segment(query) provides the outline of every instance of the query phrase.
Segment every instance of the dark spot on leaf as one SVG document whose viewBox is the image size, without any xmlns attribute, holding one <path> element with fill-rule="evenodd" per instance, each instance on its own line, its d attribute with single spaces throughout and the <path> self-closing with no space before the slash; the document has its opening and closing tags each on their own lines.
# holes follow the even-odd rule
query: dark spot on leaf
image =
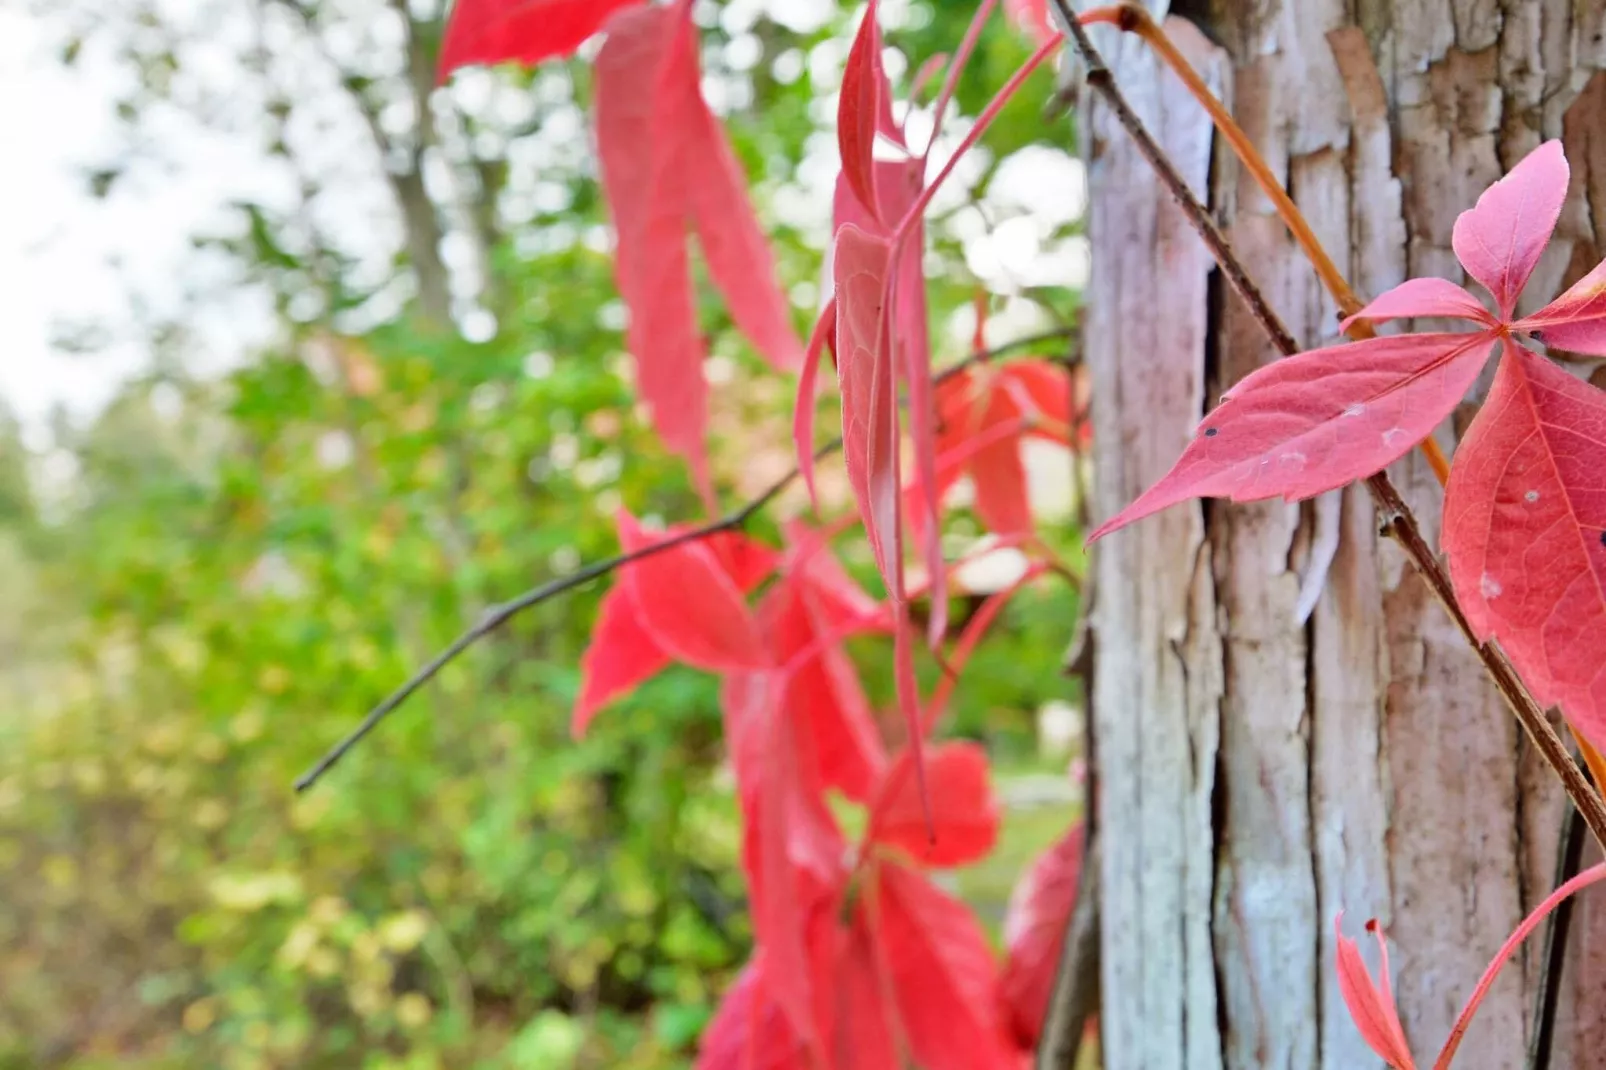
<svg viewBox="0 0 1606 1070">
<path fill-rule="evenodd" d="M 1601 532 L 1600 541 L 1602 546 L 1606 546 L 1606 531 Z"/>
<path fill-rule="evenodd" d="M 1207 437 L 1214 437 L 1219 433 L 1219 429 L 1213 427 L 1205 430 L 1203 434 Z"/>
</svg>

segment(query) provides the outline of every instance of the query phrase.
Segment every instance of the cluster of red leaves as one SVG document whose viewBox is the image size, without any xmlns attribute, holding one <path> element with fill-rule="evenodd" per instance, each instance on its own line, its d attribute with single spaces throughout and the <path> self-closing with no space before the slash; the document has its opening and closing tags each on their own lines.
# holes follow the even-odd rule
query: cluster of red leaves
<svg viewBox="0 0 1606 1070">
<path fill-rule="evenodd" d="M 791 328 L 767 246 L 724 131 L 703 100 L 690 1 L 458 0 L 443 48 L 442 75 L 467 62 L 535 61 L 569 54 L 596 32 L 607 35 L 596 61 L 595 121 L 603 185 L 618 236 L 616 280 L 630 314 L 629 345 L 656 430 L 688 462 L 707 501 L 714 501 L 705 458 L 707 391 L 686 238 L 691 232 L 737 326 L 779 370 L 800 370 L 797 434 L 802 469 L 812 488 L 813 416 L 819 361 L 831 349 L 841 393 L 845 466 L 888 599 L 877 602 L 848 578 L 821 532 L 791 523 L 779 552 L 735 532 L 687 540 L 687 528 L 652 534 L 621 510 L 618 536 L 626 553 L 669 539 L 676 545 L 628 564 L 604 600 L 583 668 L 572 728 L 582 735 L 600 708 L 674 662 L 721 675 L 725 735 L 742 807 L 743 851 L 758 947 L 703 1037 L 702 1070 L 895 1070 L 912 1062 L 928 1070 L 1018 1068 L 1041 1030 L 1061 939 L 1071 912 L 1082 853 L 1079 828 L 1036 861 L 1011 904 L 1003 970 L 970 910 L 931 881 L 927 872 L 972 863 L 992 850 L 1000 821 L 984 751 L 970 743 L 923 744 L 953 689 L 951 674 L 925 702 L 916 684 L 906 607 L 916 593 L 931 599 L 930 645 L 944 642 L 947 573 L 939 538 L 938 507 L 962 475 L 974 478 L 979 516 L 999 535 L 1026 542 L 1032 524 L 1020 447 L 1027 436 L 1071 446 L 1086 439 L 1065 372 L 1041 360 L 967 372 L 934 384 L 923 274 L 922 212 L 952 163 L 927 184 L 928 153 L 915 153 L 894 116 L 872 0 L 847 62 L 838 124 L 843 166 L 836 190 L 831 297 L 804 353 Z M 842 641 L 861 632 L 892 633 L 905 741 L 890 751 Z M 1045 569 L 1035 564 L 1018 584 L 989 598 L 965 627 L 944 664 L 955 674 L 1008 597 Z M 935 106 L 939 123 L 994 0 L 987 0 L 948 69 Z M 827 799 L 833 793 L 865 810 L 865 833 L 850 845 Z M 904 511 L 917 517 L 924 582 L 905 581 Z M 1044 46 L 989 107 L 961 147 L 966 149 L 1051 48 Z M 900 386 L 906 393 L 915 473 L 907 486 L 901 478 Z"/>
<path fill-rule="evenodd" d="M 1304 499 L 1376 473 L 1425 439 L 1464 398 L 1495 348 L 1502 353 L 1491 391 L 1454 454 L 1444 505 L 1442 540 L 1458 600 L 1480 639 L 1497 639 L 1540 703 L 1556 706 L 1595 748 L 1606 746 L 1606 394 L 1562 369 L 1530 348 L 1535 341 L 1577 353 L 1606 357 L 1606 261 L 1540 311 L 1517 318 L 1517 301 L 1554 230 L 1570 179 L 1560 142 L 1539 146 L 1456 219 L 1452 245 L 1467 274 L 1490 292 L 1493 311 L 1457 283 L 1435 278 L 1412 279 L 1378 297 L 1351 319 L 1448 318 L 1471 321 L 1471 332 L 1397 334 L 1305 352 L 1263 367 L 1237 383 L 1208 416 L 1172 471 L 1092 535 L 1096 538 L 1184 499 L 1201 496 Z"/>
</svg>

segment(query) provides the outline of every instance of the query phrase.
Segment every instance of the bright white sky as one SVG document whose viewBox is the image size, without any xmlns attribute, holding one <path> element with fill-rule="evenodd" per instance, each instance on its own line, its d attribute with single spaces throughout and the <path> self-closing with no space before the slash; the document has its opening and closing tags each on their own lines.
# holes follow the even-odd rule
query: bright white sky
<svg viewBox="0 0 1606 1070">
<path fill-rule="evenodd" d="M 216 229 L 231 198 L 247 195 L 270 203 L 276 200 L 272 172 L 250 140 L 204 130 L 176 107 L 157 116 L 151 130 L 166 163 L 136 165 L 105 202 L 88 196 L 82 168 L 117 160 L 121 136 L 112 113 L 121 75 L 116 65 L 89 47 L 70 72 L 51 54 L 48 29 L 14 7 L 0 6 L 0 222 L 0 399 L 21 415 L 38 445 L 45 415 L 58 403 L 81 415 L 91 414 L 151 358 L 142 323 L 183 311 L 207 364 L 223 368 L 269 335 L 273 322 L 260 297 L 231 287 L 218 262 L 199 257 L 189 242 L 196 233 Z M 955 215 L 951 229 L 965 242 L 971 269 L 994 285 L 1077 283 L 1086 273 L 1086 249 L 1078 244 L 1048 250 L 1042 243 L 1050 228 L 1081 209 L 1080 164 L 1056 151 L 1032 148 L 1008 160 L 990 190 L 989 223 L 975 210 Z M 721 15 L 750 21 L 763 12 L 799 30 L 830 16 L 836 0 L 730 0 Z M 57 326 L 85 318 L 111 325 L 113 345 L 87 354 L 66 353 L 51 344 Z M 183 61 L 213 88 L 232 77 L 226 42 L 210 52 L 205 33 Z M 787 200 L 828 201 L 833 159 L 815 184 L 800 170 L 799 181 L 822 189 L 783 191 L 771 208 L 786 215 Z M 1004 317 L 990 325 L 1005 334 L 1031 327 Z M 214 295 L 201 303 L 187 303 L 186 293 L 198 287 Z M 904 6 L 888 0 L 882 17 L 890 22 Z M 202 6 L 195 0 L 173 0 L 186 13 Z"/>
</svg>

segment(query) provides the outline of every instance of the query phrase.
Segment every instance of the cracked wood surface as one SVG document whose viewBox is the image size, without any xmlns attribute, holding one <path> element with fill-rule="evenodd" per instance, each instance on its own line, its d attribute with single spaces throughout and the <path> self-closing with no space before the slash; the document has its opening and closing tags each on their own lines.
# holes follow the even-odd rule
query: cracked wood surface
<svg viewBox="0 0 1606 1070">
<path fill-rule="evenodd" d="M 1355 1067 L 1376 1064 L 1346 1015 L 1334 979 L 1333 915 L 1344 909 L 1352 931 L 1375 914 L 1388 930 L 1404 1027 L 1418 1055 L 1432 1055 L 1493 950 L 1550 885 L 1563 801 L 1454 628 L 1391 544 L 1380 543 L 1365 490 L 1353 488 L 1301 505 L 1181 505 L 1107 538 L 1096 553 L 1097 709 L 1102 821 L 1104 1048 L 1109 1067 Z M 1522 303 L 1525 312 L 1592 267 L 1606 247 L 1606 5 L 1589 0 L 1208 0 L 1188 6 L 1206 33 L 1173 16 L 1166 26 L 1237 115 L 1363 297 L 1420 274 L 1463 279 L 1449 244 L 1453 220 L 1491 182 L 1545 137 L 1565 137 L 1574 184 L 1558 233 Z M 1276 355 L 1237 301 L 1211 284 L 1209 258 L 1114 123 L 1087 101 L 1093 267 L 1084 351 L 1093 378 L 1097 514 L 1109 517 L 1168 468 L 1221 390 Z M 1098 38 L 1122 86 L 1195 189 L 1207 198 L 1282 318 L 1310 346 L 1336 339 L 1336 311 L 1261 193 L 1214 139 L 1200 111 L 1135 39 Z M 1574 926 L 1554 1066 L 1586 1066 L 1606 1045 L 1606 902 L 1585 896 Z M 1521 1067 L 1536 963 L 1531 954 L 1502 976 L 1470 1032 L 1457 1067 Z M 1415 453 L 1390 470 L 1435 543 L 1441 490 Z M 1341 534 L 1320 601 L 1305 626 L 1298 624 L 1300 578 L 1336 528 Z M 1448 452 L 1473 410 L 1469 404 L 1438 436 Z"/>
</svg>

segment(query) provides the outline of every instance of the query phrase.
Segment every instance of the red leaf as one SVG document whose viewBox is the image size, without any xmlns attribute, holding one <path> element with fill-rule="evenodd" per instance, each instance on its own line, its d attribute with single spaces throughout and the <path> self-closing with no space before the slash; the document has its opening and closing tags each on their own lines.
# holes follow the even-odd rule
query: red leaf
<svg viewBox="0 0 1606 1070">
<path fill-rule="evenodd" d="M 843 1070 L 900 1070 L 888 981 L 878 959 L 872 936 L 862 911 L 855 911 L 849 926 L 840 932 L 832 977 L 833 1052 L 837 1066 Z"/>
<path fill-rule="evenodd" d="M 1408 1049 L 1390 986 L 1387 947 L 1375 920 L 1368 921 L 1366 928 L 1376 936 L 1381 954 L 1381 984 L 1374 984 L 1355 942 L 1342 934 L 1342 913 L 1334 920 L 1337 939 L 1337 969 L 1341 996 L 1365 1042 L 1394 1070 L 1412 1070 L 1414 1064 Z"/>
<path fill-rule="evenodd" d="M 772 664 L 741 591 L 710 548 L 698 540 L 632 563 L 624 570 L 620 585 L 637 613 L 640 626 L 667 655 L 695 667 L 718 672 L 762 669 Z M 634 552 L 664 537 L 642 529 L 633 517 L 621 509 L 618 516 L 621 545 L 626 552 Z"/>
<path fill-rule="evenodd" d="M 572 716 L 571 731 L 577 739 L 584 734 L 597 711 L 610 700 L 629 691 L 667 666 L 672 657 L 644 625 L 639 605 L 622 579 L 603 599 L 593 634 L 581 661 L 582 681 L 580 695 Z M 738 533 L 722 532 L 660 553 L 670 566 L 693 559 L 682 567 L 699 571 L 712 559 L 741 593 L 749 592 L 775 569 L 777 558 L 773 550 Z M 619 523 L 621 543 L 628 551 L 685 534 L 688 529 L 681 526 L 649 537 L 627 513 L 620 512 Z M 623 567 L 626 573 L 639 566 L 640 562 Z"/>
<path fill-rule="evenodd" d="M 1012 21 L 1039 43 L 1045 43 L 1053 39 L 1057 32 L 1051 23 L 1048 11 L 1049 0 L 1005 0 L 1005 9 Z"/>
<path fill-rule="evenodd" d="M 804 1045 L 774 998 L 767 979 L 765 959 L 760 949 L 743 969 L 725 994 L 718 1010 L 702 1035 L 696 1070 L 810 1070 Z"/>
<path fill-rule="evenodd" d="M 881 574 L 894 601 L 902 600 L 901 533 L 898 496 L 898 426 L 893 364 L 887 338 L 886 312 L 890 247 L 886 241 L 850 225 L 839 230 L 835 245 L 834 272 L 836 280 L 838 377 L 842 398 L 844 451 L 848 473 Z"/>
<path fill-rule="evenodd" d="M 823 351 L 837 331 L 836 301 L 832 298 L 822 311 L 812 331 L 802 362 L 794 411 L 793 434 L 798 466 L 812 504 L 818 509 L 818 498 L 814 475 L 814 439 L 815 407 L 818 390 L 818 370 Z"/>
<path fill-rule="evenodd" d="M 600 30 L 611 12 L 640 0 L 457 0 L 448 21 L 439 64 L 439 79 L 444 80 L 454 69 L 471 64 L 511 61 L 531 66 L 545 59 L 571 54 L 587 39 Z"/>
<path fill-rule="evenodd" d="M 702 109 L 703 129 L 698 132 L 698 154 L 684 181 L 690 196 L 694 226 L 714 283 L 726 299 L 734 323 L 777 370 L 792 372 L 801 367 L 803 352 L 792 324 L 788 302 L 779 288 L 773 253 L 747 196 L 748 181 L 718 121 L 704 105 Z"/>
<path fill-rule="evenodd" d="M 1000 817 L 989 779 L 989 764 L 984 750 L 972 742 L 952 742 L 933 746 L 926 757 L 930 804 L 930 824 L 916 789 L 911 751 L 902 750 L 887 773 L 872 811 L 867 839 L 870 843 L 901 850 L 928 867 L 943 868 L 968 864 L 986 855 L 996 843 Z"/>
<path fill-rule="evenodd" d="M 726 298 L 736 323 L 779 368 L 795 368 L 802 357 L 774 276 L 774 266 L 723 131 L 702 100 L 694 29 L 686 1 L 666 7 L 644 6 L 622 11 L 609 22 L 609 36 L 596 61 L 596 121 L 602 181 L 617 229 L 616 277 L 630 314 L 628 342 L 637 363 L 641 393 L 666 444 L 686 458 L 705 498 L 710 497 L 704 441 L 707 419 L 707 389 L 702 367 L 704 348 L 697 321 L 687 249 L 687 229 L 697 230 L 715 282 Z"/>
<path fill-rule="evenodd" d="M 1496 321 L 1474 296 L 1458 285 L 1440 278 L 1422 278 L 1409 280 L 1381 294 L 1355 314 L 1342 321 L 1340 329 L 1347 330 L 1357 320 L 1380 322 L 1403 318 L 1426 317 L 1445 317 L 1470 319 L 1483 326 L 1492 326 Z"/>
<path fill-rule="evenodd" d="M 825 787 L 837 787 L 849 798 L 863 803 L 880 777 L 885 761 L 881 744 L 854 666 L 839 646 L 839 637 L 824 633 L 821 613 L 802 576 L 791 576 L 768 594 L 760 611 L 778 663 L 785 666 L 787 675 L 779 683 L 785 715 L 798 731 L 809 736 L 808 743 L 819 764 L 815 778 Z"/>
<path fill-rule="evenodd" d="M 594 630 L 581 662 L 582 685 L 579 698 L 572 715 L 571 731 L 576 740 L 584 735 L 597 711 L 610 700 L 631 690 L 666 667 L 671 659 L 640 624 L 635 604 L 627 597 L 622 584 L 615 587 L 603 598 Z"/>
<path fill-rule="evenodd" d="M 873 149 L 881 116 L 884 77 L 881 64 L 881 45 L 877 19 L 876 0 L 870 0 L 850 50 L 843 74 L 838 113 L 838 140 L 843 175 L 859 201 L 875 218 L 879 215 Z"/>
<path fill-rule="evenodd" d="M 1568 186 L 1569 170 L 1560 140 L 1550 140 L 1528 154 L 1513 170 L 1486 190 L 1473 207 L 1458 216 L 1452 232 L 1452 246 L 1464 269 L 1494 296 L 1502 318 L 1510 320 L 1519 297 L 1555 227 Z"/>
<path fill-rule="evenodd" d="M 1446 493 L 1442 541 L 1458 598 L 1479 638 L 1496 637 L 1542 705 L 1556 704 L 1596 747 L 1606 745 L 1606 394 L 1509 341 L 1489 395 L 1456 453 Z"/>
<path fill-rule="evenodd" d="M 737 777 L 744 824 L 743 863 L 748 879 L 755 932 L 771 963 L 773 993 L 792 1025 L 811 1048 L 817 1049 L 821 1042 L 811 961 L 819 951 L 815 922 L 831 915 L 841 880 L 845 844 L 820 792 L 811 735 L 782 713 L 777 685 L 768 673 L 729 675 L 722 693 L 725 733 Z"/>
<path fill-rule="evenodd" d="M 1606 261 L 1603 261 L 1544 309 L 1518 322 L 1515 329 L 1531 331 L 1540 336 L 1547 346 L 1595 356 L 1606 356 Z"/>
<path fill-rule="evenodd" d="M 1469 334 L 1418 334 L 1381 337 L 1298 354 L 1262 367 L 1243 379 L 1207 418 L 1172 470 L 1128 507 L 1091 534 L 1089 542 L 1170 505 L 1194 497 L 1227 497 L 1240 502 L 1280 496 L 1290 501 L 1308 498 L 1373 474 L 1402 456 L 1430 433 L 1464 397 L 1487 358 L 1494 335 L 1480 332 Z"/>
<path fill-rule="evenodd" d="M 1085 826 L 1079 822 L 1071 827 L 1062 838 L 1035 859 L 1012 892 L 1004 922 L 1006 961 L 999 983 L 1002 1005 L 1017 1044 L 1028 1049 L 1036 1047 L 1045 1020 L 1065 935 L 1075 904 L 1084 852 Z"/>
<path fill-rule="evenodd" d="M 997 1012 L 997 977 L 993 956 L 972 911 L 931 884 L 924 876 L 895 864 L 877 865 L 866 907 L 883 966 L 887 971 L 903 1039 L 915 1063 L 925 1070 L 1003 1070 L 1016 1064 Z"/>
<path fill-rule="evenodd" d="M 1021 438 L 1027 434 L 1068 446 L 1072 445 L 1070 393 L 1072 384 L 1063 371 L 1045 361 L 1019 361 L 997 369 L 973 367 L 942 382 L 937 389 L 937 408 L 941 427 L 937 438 L 938 500 L 962 473 L 971 475 L 977 513 L 992 532 L 1008 536 L 1026 536 L 1034 530 L 1024 466 L 1020 454 Z"/>
</svg>

